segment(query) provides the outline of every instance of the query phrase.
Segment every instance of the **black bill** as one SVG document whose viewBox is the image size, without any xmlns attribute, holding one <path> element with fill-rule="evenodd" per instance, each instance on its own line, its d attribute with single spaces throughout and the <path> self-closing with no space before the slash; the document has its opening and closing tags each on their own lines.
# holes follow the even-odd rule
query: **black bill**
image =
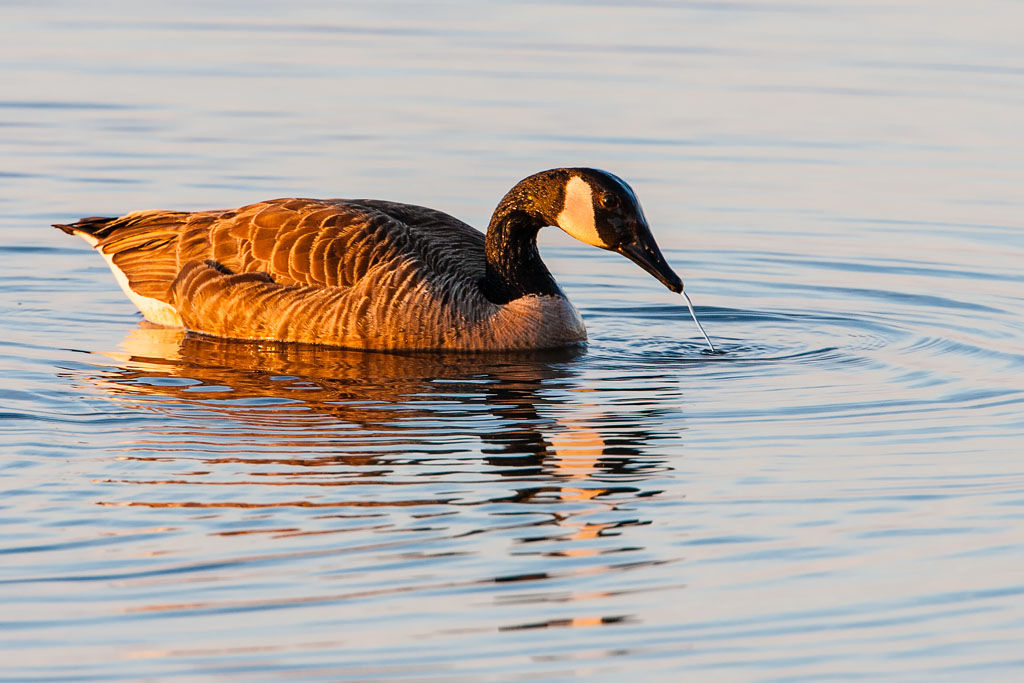
<svg viewBox="0 0 1024 683">
<path fill-rule="evenodd" d="M 673 292 L 679 293 L 683 292 L 683 282 L 668 265 L 653 238 L 648 235 L 631 242 L 622 244 L 614 250 L 638 265 L 657 279 Z"/>
</svg>

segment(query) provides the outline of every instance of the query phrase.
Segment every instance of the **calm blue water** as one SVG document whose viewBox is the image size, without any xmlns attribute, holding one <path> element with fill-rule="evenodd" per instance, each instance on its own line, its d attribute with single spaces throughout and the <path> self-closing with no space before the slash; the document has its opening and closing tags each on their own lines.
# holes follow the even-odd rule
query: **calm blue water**
<svg viewBox="0 0 1024 683">
<path fill-rule="evenodd" d="M 1024 10 L 1017 2 L 621 3 L 183 2 L 161 8 L 128 3 L 5 3 L 0 17 L 0 680 L 276 679 L 365 680 L 1009 680 L 1024 672 L 1024 135 Z M 592 343 L 584 351 L 500 356 L 391 355 L 214 341 L 144 326 L 98 256 L 48 224 L 145 208 L 225 208 L 279 196 L 376 197 L 434 206 L 482 227 L 505 190 L 528 173 L 562 164 L 604 167 L 633 183 L 659 240 L 723 356 L 708 356 L 682 301 L 623 258 L 577 244 L 551 228 L 542 235 L 544 256 L 587 322 Z"/>
</svg>

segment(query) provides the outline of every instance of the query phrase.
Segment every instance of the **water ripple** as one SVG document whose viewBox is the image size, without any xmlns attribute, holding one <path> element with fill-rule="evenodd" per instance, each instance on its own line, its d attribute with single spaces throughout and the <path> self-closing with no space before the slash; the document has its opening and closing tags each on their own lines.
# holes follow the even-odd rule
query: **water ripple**
<svg viewBox="0 0 1024 683">
<path fill-rule="evenodd" d="M 278 3 L 184 5 L 172 16 L 139 5 L 129 18 L 99 3 L 26 3 L 1 11 L 11 55 L 0 111 L 3 192 L 0 198 L 0 528 L 1 678 L 13 680 L 142 680 L 167 678 L 657 680 L 1020 677 L 1024 392 L 1020 114 L 1021 14 L 1008 3 L 923 9 L 927 3 L 618 3 L 477 3 L 392 6 L 298 3 L 285 18 Z M 482 226 L 508 184 L 531 170 L 588 163 L 619 173 L 636 187 L 667 259 L 684 279 L 719 355 L 710 355 L 683 302 L 619 255 L 542 237 L 540 250 L 588 324 L 588 347 L 542 354 L 387 354 L 208 339 L 143 326 L 95 253 L 47 226 L 82 216 L 154 208 L 215 208 L 276 196 L 374 196 L 434 206 Z M 853 44 L 888 61 L 850 60 Z"/>
</svg>

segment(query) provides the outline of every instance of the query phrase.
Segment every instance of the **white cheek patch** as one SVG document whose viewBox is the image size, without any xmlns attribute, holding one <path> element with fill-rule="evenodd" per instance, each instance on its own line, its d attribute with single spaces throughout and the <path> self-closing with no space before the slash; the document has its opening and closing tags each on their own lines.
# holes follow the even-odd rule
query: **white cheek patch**
<svg viewBox="0 0 1024 683">
<path fill-rule="evenodd" d="M 565 198 L 563 208 L 556 220 L 557 226 L 570 235 L 584 243 L 603 248 L 605 244 L 601 239 L 596 228 L 594 206 L 591 186 L 579 176 L 573 176 L 567 183 L 565 189 Z"/>
</svg>

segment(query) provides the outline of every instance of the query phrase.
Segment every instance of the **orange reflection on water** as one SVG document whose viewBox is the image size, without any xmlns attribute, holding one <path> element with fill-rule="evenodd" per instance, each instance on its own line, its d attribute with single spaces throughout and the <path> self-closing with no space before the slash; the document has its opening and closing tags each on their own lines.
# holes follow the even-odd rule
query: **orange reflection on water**
<svg viewBox="0 0 1024 683">
<path fill-rule="evenodd" d="M 200 502 L 196 501 L 164 502 L 129 501 L 119 502 L 99 501 L 96 505 L 112 507 L 188 508 L 229 508 L 252 509 L 284 507 L 321 508 L 352 507 L 382 507 L 432 505 L 445 502 L 438 500 L 366 501 L 368 500 L 329 502 L 315 502 L 303 500 L 260 503 L 232 502 Z"/>
<path fill-rule="evenodd" d="M 575 617 L 559 619 L 552 619 L 547 621 L 503 627 L 499 630 L 507 631 L 546 628 L 569 628 L 590 627 L 621 623 L 629 621 L 626 616 L 588 616 L 586 617 Z"/>
<path fill-rule="evenodd" d="M 606 448 L 605 440 L 599 432 L 578 419 L 559 419 L 558 424 L 561 429 L 552 436 L 550 440 L 553 450 L 553 462 L 556 473 L 575 479 L 586 478 L 594 473 L 596 464 Z"/>
<path fill-rule="evenodd" d="M 329 539 L 337 533 L 385 534 L 424 529 L 411 513 L 386 511 L 427 507 L 436 543 L 447 544 L 466 534 L 460 506 L 518 501 L 543 517 L 532 524 L 524 554 L 577 561 L 534 576 L 514 577 L 529 583 L 566 580 L 631 569 L 632 563 L 610 563 L 602 557 L 625 549 L 608 540 L 636 521 L 616 507 L 635 489 L 606 483 L 642 470 L 645 440 L 661 426 L 657 416 L 609 415 L 595 394 L 576 404 L 574 353 L 502 357 L 380 354 L 287 345 L 251 344 L 189 336 L 173 330 L 138 328 L 125 340 L 126 353 L 109 354 L 119 363 L 84 378 L 125 409 L 157 415 L 156 427 L 148 424 L 118 441 L 120 461 L 132 464 L 119 476 L 96 481 L 114 486 L 119 496 L 97 502 L 100 506 L 200 511 L 231 525 L 209 528 L 208 535 L 222 540 L 324 538 L 308 557 L 343 555 L 354 550 Z M 183 612 L 338 602 L 400 592 L 398 588 L 260 599 L 167 602 L 133 607 L 130 611 Z M 595 626 L 622 621 L 622 617 L 580 615 L 522 628 Z M 252 514 L 236 520 L 229 510 L 264 511 L 261 521 L 285 508 L 317 510 L 311 517 L 286 512 L 277 524 L 260 521 Z M 396 552 L 405 542 L 401 533 L 358 547 L 358 552 Z M 595 602 L 614 595 L 600 591 L 559 593 L 561 602 Z M 353 527 L 352 516 L 380 517 Z M 476 578 L 464 585 L 510 578 Z"/>
</svg>

